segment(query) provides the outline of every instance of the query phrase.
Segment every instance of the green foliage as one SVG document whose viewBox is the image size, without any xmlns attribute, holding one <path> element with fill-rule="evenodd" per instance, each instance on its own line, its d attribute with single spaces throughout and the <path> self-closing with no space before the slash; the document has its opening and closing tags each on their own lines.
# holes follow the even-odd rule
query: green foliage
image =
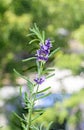
<svg viewBox="0 0 84 130">
<path fill-rule="evenodd" d="M 69 100 L 70 101 L 66 100 L 64 103 L 64 106 L 67 107 L 71 107 L 72 108 L 78 105 L 79 104 L 84 102 L 84 90 L 82 90 L 84 89 L 80 90 L 80 92 L 73 95 Z"/>
<path fill-rule="evenodd" d="M 82 44 L 84 44 L 84 34 L 83 36 L 84 32 L 84 25 L 82 25 L 72 33 L 72 38 L 76 39 L 76 40 Z"/>
<path fill-rule="evenodd" d="M 61 52 L 59 52 L 59 56 L 58 57 L 55 61 L 55 66 L 62 69 L 64 68 L 67 69 L 71 69 L 73 73 L 74 74 L 75 74 L 79 73 L 81 68 L 81 64 L 83 60 L 81 56 L 80 55 L 72 54 L 64 54 Z M 75 61 L 75 62 L 74 63 L 74 61 Z"/>
<path fill-rule="evenodd" d="M 63 123 L 65 119 L 67 119 L 67 123 L 68 121 L 69 125 L 74 124 L 74 125 L 80 121 L 81 117 L 81 113 L 78 113 L 78 110 L 77 112 L 75 111 L 74 112 L 71 116 L 70 114 L 71 110 L 73 113 L 73 110 L 75 110 L 79 109 L 80 104 L 83 104 L 84 106 L 84 90 L 81 90 L 80 92 L 73 94 L 70 98 L 65 100 L 66 101 L 56 103 L 52 108 L 47 108 L 44 114 L 35 121 L 35 123 L 40 124 L 42 123 L 40 122 L 46 122 L 44 123 L 45 129 L 51 120 L 52 121 L 56 123 L 54 124 L 58 123 L 61 124 Z M 53 124 L 52 127 L 53 129 Z"/>
<path fill-rule="evenodd" d="M 31 11 L 32 5 L 32 0 L 31 1 L 29 0 L 23 0 L 25 1 L 21 0 L 18 0 L 18 2 L 13 0 L 11 2 L 11 7 L 10 7 L 13 12 L 17 15 L 21 15 L 25 13 L 29 13 Z"/>
</svg>

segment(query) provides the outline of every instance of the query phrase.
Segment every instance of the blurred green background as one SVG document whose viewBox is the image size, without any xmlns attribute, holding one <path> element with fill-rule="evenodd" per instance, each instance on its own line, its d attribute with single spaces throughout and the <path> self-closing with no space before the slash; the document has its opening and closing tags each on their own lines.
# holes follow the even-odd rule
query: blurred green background
<svg viewBox="0 0 84 130">
<path fill-rule="evenodd" d="M 26 64 L 21 61 L 21 60 L 34 55 L 37 47 L 37 43 L 29 45 L 28 46 L 28 42 L 32 39 L 26 36 L 29 32 L 29 28 L 33 26 L 34 22 L 35 23 L 39 26 L 40 30 L 45 30 L 46 34 L 46 38 L 51 38 L 49 39 L 54 40 L 52 50 L 60 46 L 61 50 L 49 60 L 50 66 L 62 69 L 69 69 L 72 71 L 73 75 L 83 75 L 84 78 L 84 24 L 84 0 L 0 0 L 0 86 L 3 87 L 6 85 L 15 85 L 16 83 L 16 77 L 13 71 L 13 68 L 17 69 L 20 72 L 24 74 L 34 71 L 34 69 L 32 70 L 27 69 L 31 66 L 31 62 L 26 63 Z M 80 104 L 80 100 L 76 102 L 77 98 L 73 96 L 71 100 L 70 105 L 64 105 L 64 108 L 60 114 L 61 115 L 54 115 L 54 116 L 58 117 L 55 119 L 58 119 L 62 121 L 65 119 L 67 120 L 67 115 L 69 115 L 68 110 L 66 113 L 65 107 L 67 106 L 68 108 L 73 110 L 72 104 L 75 108 L 75 106 Z M 74 118 L 76 118 L 74 113 L 73 117 L 68 120 L 72 120 L 73 126 L 77 120 Z M 58 105 L 48 111 L 51 112 L 54 108 L 57 112 L 58 107 L 61 107 L 61 104 Z M 49 117 L 49 121 L 53 119 L 53 117 Z M 81 92 L 79 92 L 80 97 L 81 99 Z M 9 128 L 5 128 L 5 130 L 9 130 Z M 34 64 L 32 61 L 32 66 L 34 66 Z M 84 94 L 82 94 L 83 99 L 84 98 Z M 75 128 L 73 129 L 71 128 L 70 130 L 75 130 Z M 52 116 L 52 114 L 47 114 L 51 116 Z M 11 127 L 11 130 L 15 129 Z M 56 129 L 54 126 L 53 130 Z M 75 102 L 78 103 L 79 104 L 75 104 Z M 47 120 L 47 117 L 44 118 Z M 15 117 L 11 117 L 12 119 Z M 19 130 L 18 127 L 17 130 Z"/>
</svg>

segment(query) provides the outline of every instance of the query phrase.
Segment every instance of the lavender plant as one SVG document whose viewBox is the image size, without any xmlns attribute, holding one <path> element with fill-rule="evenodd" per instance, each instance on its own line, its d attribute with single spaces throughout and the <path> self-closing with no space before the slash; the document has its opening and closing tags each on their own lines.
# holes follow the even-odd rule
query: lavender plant
<svg viewBox="0 0 84 130">
<path fill-rule="evenodd" d="M 28 112 L 27 117 L 24 113 L 22 118 L 18 115 L 15 113 L 15 114 L 20 120 L 23 130 L 42 130 L 43 128 L 43 122 L 40 127 L 40 128 L 33 123 L 37 118 L 42 115 L 44 111 L 41 109 L 34 109 L 34 108 L 36 101 L 41 99 L 49 95 L 50 93 L 47 91 L 51 88 L 49 87 L 48 87 L 40 91 L 39 90 L 40 85 L 47 79 L 45 78 L 49 78 L 54 75 L 53 74 L 51 75 L 47 75 L 46 77 L 45 72 L 51 71 L 50 70 L 52 69 L 44 69 L 44 67 L 49 58 L 60 49 L 58 48 L 51 52 L 50 50 L 52 46 L 52 43 L 50 39 L 45 39 L 45 33 L 44 31 L 40 32 L 40 31 L 36 24 L 35 23 L 33 28 L 30 28 L 30 34 L 27 35 L 28 37 L 31 36 L 35 38 L 28 43 L 31 44 L 37 41 L 39 42 L 39 47 L 37 51 L 36 49 L 36 52 L 35 56 L 27 59 L 23 60 L 23 62 L 26 62 L 30 60 L 35 60 L 37 68 L 37 76 L 33 79 L 34 81 L 33 83 L 30 81 L 28 77 L 24 76 L 19 73 L 14 69 L 15 73 L 20 76 L 24 79 L 26 80 L 28 89 L 29 89 L 29 92 L 25 92 L 24 95 L 24 99 L 25 109 L 29 111 Z M 32 115 L 33 113 L 37 113 L 37 116 L 36 114 L 34 118 Z M 49 130 L 49 128 L 51 124 L 51 121 L 50 123 L 46 130 Z M 20 94 L 22 94 L 22 90 L 20 88 Z M 44 93 L 47 92 L 47 94 L 41 95 L 43 93 Z M 37 96 L 39 93 L 40 95 L 41 96 Z"/>
</svg>

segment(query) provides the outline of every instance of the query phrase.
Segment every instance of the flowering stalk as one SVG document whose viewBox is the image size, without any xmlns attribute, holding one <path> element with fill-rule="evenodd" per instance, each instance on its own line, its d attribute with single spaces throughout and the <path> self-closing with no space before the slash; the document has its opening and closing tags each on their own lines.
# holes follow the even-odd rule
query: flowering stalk
<svg viewBox="0 0 84 130">
<path fill-rule="evenodd" d="M 25 91 L 24 98 L 25 107 L 28 111 L 28 116 L 24 115 L 24 117 L 23 118 L 19 117 L 15 112 L 15 114 L 21 121 L 21 123 L 23 130 L 38 130 L 42 130 L 42 124 L 40 128 L 40 129 L 37 126 L 33 125 L 32 121 L 36 120 L 40 115 L 41 117 L 42 110 L 39 112 L 38 110 L 38 114 L 37 116 L 33 118 L 32 115 L 33 112 L 35 112 L 34 106 L 36 101 L 47 96 L 48 94 L 49 96 L 49 93 L 45 94 L 46 95 L 40 96 L 38 99 L 37 95 L 40 94 L 41 94 L 46 91 L 50 89 L 50 87 L 47 87 L 47 88 L 40 91 L 39 90 L 40 85 L 46 80 L 46 78 L 44 74 L 44 66 L 46 62 L 47 62 L 49 57 L 53 55 L 57 50 L 54 51 L 50 53 L 50 50 L 52 46 L 50 39 L 45 40 L 45 35 L 44 31 L 40 32 L 36 24 L 35 23 L 34 28 L 30 29 L 31 33 L 32 34 L 27 35 L 29 36 L 33 35 L 36 36 L 36 39 L 34 39 L 28 43 L 30 44 L 36 41 L 39 41 L 39 48 L 36 52 L 35 56 L 31 58 L 29 58 L 25 60 L 22 61 L 26 62 L 25 61 L 33 60 L 33 58 L 36 62 L 37 68 L 37 75 L 35 79 L 34 77 L 34 83 L 31 82 L 27 77 L 20 74 L 15 70 L 14 70 L 16 73 L 17 74 L 23 78 L 27 81 L 27 86 L 29 90 L 29 94 L 26 92 Z M 36 87 L 36 91 L 34 93 L 34 91 Z M 22 94 L 22 91 L 21 92 Z"/>
</svg>

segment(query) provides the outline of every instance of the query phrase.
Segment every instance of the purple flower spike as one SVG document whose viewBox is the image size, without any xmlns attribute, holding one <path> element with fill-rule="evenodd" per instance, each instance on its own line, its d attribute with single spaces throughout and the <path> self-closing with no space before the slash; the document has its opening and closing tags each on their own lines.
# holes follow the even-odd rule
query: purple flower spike
<svg viewBox="0 0 84 130">
<path fill-rule="evenodd" d="M 50 53 L 50 49 L 52 46 L 51 41 L 49 39 L 45 41 L 45 44 L 40 43 L 40 48 L 41 49 L 37 50 L 37 54 L 36 54 L 38 62 L 39 61 L 45 61 L 45 63 L 48 59 L 49 53 Z"/>
<path fill-rule="evenodd" d="M 39 78 L 38 77 L 34 79 L 35 82 L 40 85 L 41 84 L 45 81 L 45 77 L 43 76 Z"/>
</svg>

